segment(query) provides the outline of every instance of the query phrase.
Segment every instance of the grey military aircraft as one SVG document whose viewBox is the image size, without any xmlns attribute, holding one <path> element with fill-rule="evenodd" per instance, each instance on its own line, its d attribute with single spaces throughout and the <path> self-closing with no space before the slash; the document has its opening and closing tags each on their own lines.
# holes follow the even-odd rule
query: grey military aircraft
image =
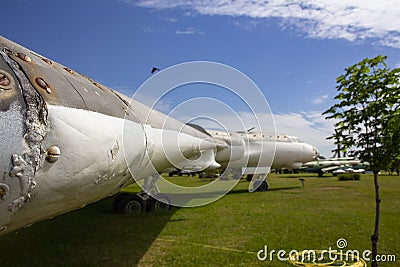
<svg viewBox="0 0 400 267">
<path fill-rule="evenodd" d="M 357 172 L 365 172 L 369 166 L 369 162 L 362 162 L 361 160 L 350 157 L 344 157 L 342 158 L 318 159 L 319 160 L 312 161 L 305 163 L 301 169 L 303 172 L 318 173 L 318 177 L 322 177 L 324 173 L 332 173 L 335 175 L 340 173 Z"/>
</svg>

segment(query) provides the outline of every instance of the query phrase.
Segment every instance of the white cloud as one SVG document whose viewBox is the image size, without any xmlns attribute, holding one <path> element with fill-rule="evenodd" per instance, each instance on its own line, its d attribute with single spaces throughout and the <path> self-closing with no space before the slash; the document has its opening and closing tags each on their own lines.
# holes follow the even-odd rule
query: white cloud
<svg viewBox="0 0 400 267">
<path fill-rule="evenodd" d="M 175 31 L 176 34 L 181 35 L 200 35 L 205 33 L 194 28 L 189 28 L 184 30 L 179 30 Z"/>
<path fill-rule="evenodd" d="M 150 33 L 155 32 L 155 29 L 151 27 L 147 26 L 140 26 L 139 29 L 140 31 L 146 33 Z"/>
<path fill-rule="evenodd" d="M 191 30 L 184 30 L 186 31 L 177 30 L 175 33 L 179 35 L 190 35 L 195 34 L 195 31 Z"/>
<path fill-rule="evenodd" d="M 317 105 L 324 103 L 328 98 L 330 96 L 326 95 L 320 95 L 322 96 L 318 96 L 311 100 L 311 103 Z"/>
<path fill-rule="evenodd" d="M 169 17 L 165 19 L 167 21 L 171 23 L 175 23 L 178 22 L 178 18 L 173 17 Z"/>
<path fill-rule="evenodd" d="M 263 20 L 255 19 L 251 18 L 247 20 L 239 19 L 241 20 L 233 20 L 232 22 L 235 26 L 243 29 L 248 31 L 252 31 L 255 28 L 263 23 Z"/>
<path fill-rule="evenodd" d="M 194 0 L 142 0 L 136 1 L 124 0 L 127 2 L 143 7 L 160 9 L 175 8 L 181 8 L 185 10 L 191 10 L 203 15 L 226 15 L 236 17 L 243 16 L 256 19 L 265 18 L 281 18 L 281 27 L 296 29 L 303 33 L 306 37 L 328 39 L 345 39 L 351 41 L 370 39 L 382 45 L 400 48 L 400 6 L 397 0 L 386 0 L 376 1 L 354 0 L 341 1 L 333 0 L 268 0 L 264 1 L 248 0 L 206 0 L 202 1 Z"/>
<path fill-rule="evenodd" d="M 282 114 L 284 113 L 274 114 L 277 132 L 279 133 L 297 136 L 305 142 L 313 145 L 317 147 L 320 152 L 320 154 L 326 157 L 330 157 L 332 155 L 333 143 L 331 140 L 326 140 L 326 137 L 330 136 L 334 131 L 333 125 L 332 121 L 325 120 L 320 111 L 309 111 L 311 112 L 294 113 L 290 113 Z"/>
</svg>

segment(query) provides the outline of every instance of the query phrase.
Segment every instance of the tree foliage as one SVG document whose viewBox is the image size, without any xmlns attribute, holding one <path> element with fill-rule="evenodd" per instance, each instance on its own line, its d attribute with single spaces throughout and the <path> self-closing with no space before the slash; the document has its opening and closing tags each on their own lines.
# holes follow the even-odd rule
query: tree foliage
<svg viewBox="0 0 400 267">
<path fill-rule="evenodd" d="M 336 131 L 333 136 L 346 153 L 346 151 L 352 155 L 369 162 L 373 171 L 378 171 L 386 168 L 399 156 L 400 96 L 400 69 L 396 68 L 392 70 L 387 67 L 385 56 L 378 56 L 371 59 L 367 58 L 356 64 L 345 69 L 345 74 L 337 78 L 337 89 L 339 93 L 335 98 L 339 102 L 323 113 L 329 119 L 335 119 L 335 125 Z"/>
</svg>

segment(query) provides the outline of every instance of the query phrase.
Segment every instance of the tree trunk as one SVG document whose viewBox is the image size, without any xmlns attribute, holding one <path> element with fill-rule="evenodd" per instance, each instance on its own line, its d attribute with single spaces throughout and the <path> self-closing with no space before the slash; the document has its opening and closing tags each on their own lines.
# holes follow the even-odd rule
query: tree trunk
<svg viewBox="0 0 400 267">
<path fill-rule="evenodd" d="M 378 253 L 378 242 L 379 234 L 380 214 L 380 203 L 381 203 L 379 186 L 378 179 L 378 175 L 379 171 L 373 171 L 374 177 L 375 192 L 376 206 L 375 223 L 374 232 L 372 236 L 371 235 L 372 249 L 372 262 L 371 266 L 373 267 L 377 267 L 379 262 L 375 261 L 375 260 Z"/>
</svg>

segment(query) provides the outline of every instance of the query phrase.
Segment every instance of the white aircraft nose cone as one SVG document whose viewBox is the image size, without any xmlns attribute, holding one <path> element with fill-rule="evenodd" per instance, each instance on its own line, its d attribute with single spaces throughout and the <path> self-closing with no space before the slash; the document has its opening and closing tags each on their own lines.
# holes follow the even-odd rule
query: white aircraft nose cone
<svg viewBox="0 0 400 267">
<path fill-rule="evenodd" d="M 312 146 L 313 151 L 315 160 L 317 157 L 319 157 L 320 154 L 318 150 L 315 146 Z"/>
<path fill-rule="evenodd" d="M 305 149 L 304 152 L 305 152 L 303 158 L 303 162 L 306 162 L 311 161 L 315 159 L 319 156 L 319 153 L 316 147 L 312 145 L 308 144 L 304 144 L 305 147 L 303 148 Z"/>
</svg>

